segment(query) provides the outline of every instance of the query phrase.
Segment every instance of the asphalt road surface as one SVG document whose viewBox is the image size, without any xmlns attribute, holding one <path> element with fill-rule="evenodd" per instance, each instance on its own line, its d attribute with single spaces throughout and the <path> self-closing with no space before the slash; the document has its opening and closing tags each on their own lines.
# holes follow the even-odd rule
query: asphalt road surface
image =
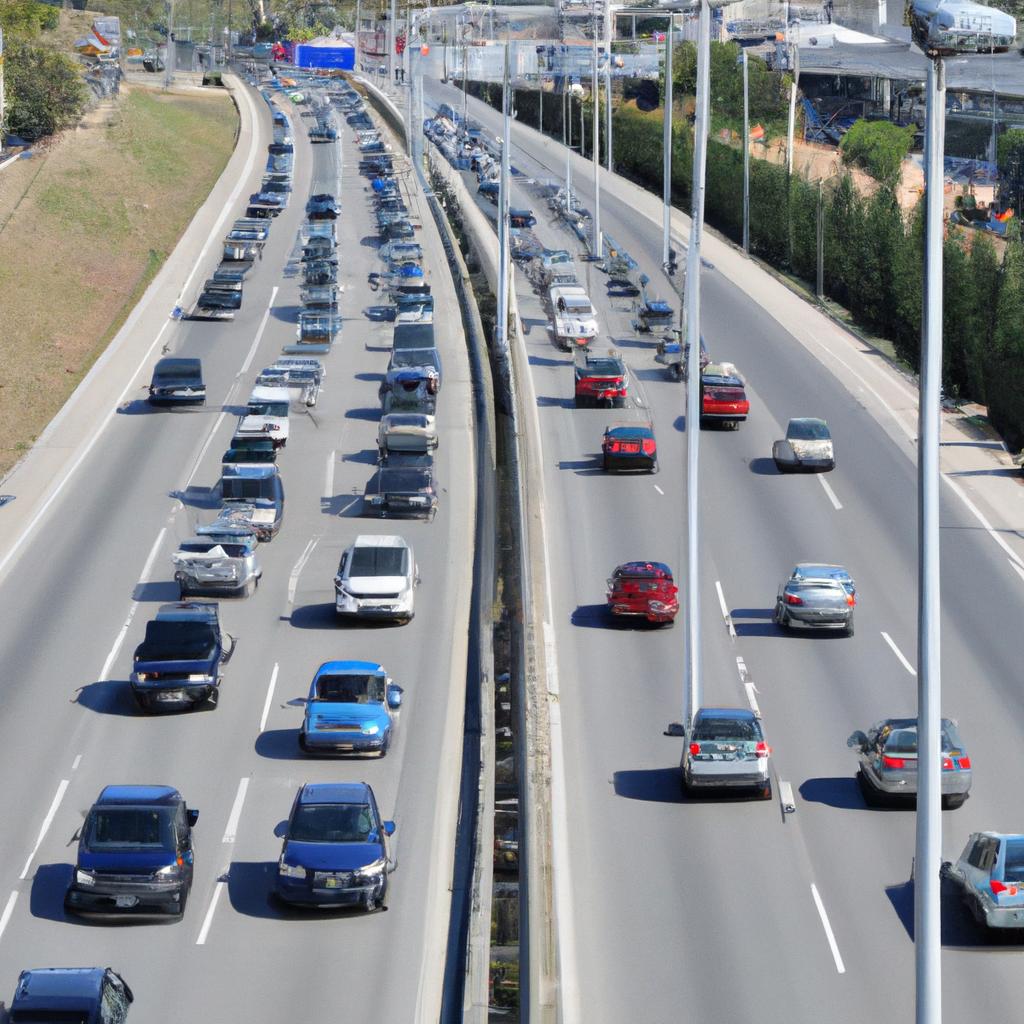
<svg viewBox="0 0 1024 1024">
<path fill-rule="evenodd" d="M 553 345 L 544 308 L 520 272 L 515 280 L 539 415 L 569 819 L 556 824 L 567 838 L 572 915 L 558 924 L 572 939 L 561 964 L 564 990 L 580 992 L 571 1019 L 610 1024 L 753 1019 L 860 1024 L 867 1014 L 905 1021 L 913 1018 L 912 867 L 915 816 L 908 809 L 870 810 L 860 795 L 847 735 L 889 715 L 914 714 L 916 703 L 916 471 L 911 459 L 845 386 L 744 294 L 709 267 L 702 274 L 703 333 L 712 357 L 735 362 L 746 377 L 752 415 L 736 432 L 701 432 L 701 493 L 704 704 L 747 706 L 751 681 L 773 752 L 774 775 L 793 784 L 798 810 L 784 820 L 778 802 L 682 798 L 679 782 L 680 741 L 662 735 L 684 706 L 684 621 L 669 629 L 611 628 L 603 614 L 605 580 L 617 563 L 633 559 L 666 560 L 686 586 L 684 392 L 654 361 L 654 342 L 632 334 L 628 302 L 606 298 L 603 274 L 580 260 L 576 269 L 598 308 L 605 339 L 622 352 L 658 434 L 661 470 L 656 476 L 605 476 L 597 460 L 605 424 L 647 413 L 573 409 L 571 357 Z M 943 814 L 943 856 L 955 859 L 971 830 L 1020 830 L 1019 781 L 1024 754 L 1019 662 L 1011 642 L 1024 613 L 1022 583 L 989 537 L 943 487 L 943 712 L 958 719 L 975 768 L 974 789 L 964 808 Z M 945 1019 L 1011 1020 L 1018 1016 L 1020 948 L 986 938 L 952 897 L 943 905 L 943 987 Z M 770 619 L 778 582 L 801 559 L 844 563 L 857 580 L 856 636 L 783 636 Z M 771 461 L 771 445 L 792 415 L 827 417 L 836 440 L 838 468 L 827 476 L 779 476 Z M 606 191 L 601 198 L 602 224 L 679 307 L 660 271 L 661 231 L 620 196 Z M 562 148 L 516 128 L 512 163 L 525 175 L 561 180 L 566 162 Z M 583 250 L 574 237 L 552 220 L 521 177 L 513 188 L 512 205 L 533 207 L 541 219 L 535 231 L 547 246 Z M 584 205 L 593 210 L 591 165 L 574 157 L 574 183 Z M 501 132 L 498 114 L 471 98 L 470 111 L 492 137 Z M 428 82 L 428 104 L 462 99 L 457 90 Z"/>
<path fill-rule="evenodd" d="M 204 409 L 154 411 L 144 400 L 149 370 L 30 539 L 0 585 L 2 672 L 0 718 L 0 999 L 8 999 L 21 968 L 107 964 L 122 973 L 136 994 L 131 1021 L 152 1024 L 192 1016 L 214 1024 L 339 1019 L 438 1020 L 459 778 L 474 506 L 470 382 L 457 302 L 430 217 L 421 232 L 438 311 L 446 377 L 438 411 L 440 510 L 433 523 L 360 519 L 361 495 L 375 468 L 378 385 L 387 364 L 391 325 L 367 320 L 362 309 L 380 300 L 366 289 L 367 272 L 380 269 L 372 210 L 351 130 L 341 121 L 343 143 L 311 146 L 294 107 L 296 177 L 292 202 L 272 227 L 265 253 L 246 282 L 242 310 L 233 323 L 180 322 L 167 334 L 170 353 L 202 357 L 209 396 Z M 221 603 L 225 629 L 238 638 L 216 711 L 154 717 L 138 714 L 127 685 L 132 653 L 159 603 L 178 599 L 169 555 L 197 522 L 213 519 L 221 456 L 257 372 L 294 339 L 299 290 L 297 235 L 309 190 L 339 191 L 343 208 L 338 230 L 344 323 L 316 409 L 292 409 L 291 437 L 279 460 L 287 498 L 283 529 L 273 542 L 259 547 L 264 579 L 252 599 Z M 175 785 L 200 814 L 196 831 L 196 874 L 187 911 L 181 923 L 85 923 L 64 917 L 61 901 L 76 857 L 72 836 L 104 784 L 154 783 Z M 269 899 L 281 845 L 274 828 L 287 817 L 295 790 L 304 781 L 361 780 L 371 782 L 384 816 L 397 822 L 388 912 L 368 915 L 284 911 Z M 400 724 L 389 754 L 380 762 L 301 758 L 296 740 L 310 677 L 321 662 L 339 657 L 379 660 L 406 690 Z M 406 627 L 344 628 L 333 621 L 333 578 L 341 552 L 358 533 L 401 533 L 414 546 L 421 577 L 414 621 Z M 263 141 L 270 142 L 270 110 L 257 98 Z M 243 196 L 256 189 L 263 169 L 262 154 Z"/>
</svg>

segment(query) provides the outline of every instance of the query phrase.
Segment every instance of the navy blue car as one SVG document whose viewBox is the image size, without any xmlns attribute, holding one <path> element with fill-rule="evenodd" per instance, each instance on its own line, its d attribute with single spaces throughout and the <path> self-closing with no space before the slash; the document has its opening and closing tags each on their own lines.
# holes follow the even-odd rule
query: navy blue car
<svg viewBox="0 0 1024 1024">
<path fill-rule="evenodd" d="M 277 874 L 276 891 L 279 898 L 287 903 L 321 908 L 354 907 L 370 911 L 384 908 L 389 872 L 395 867 L 389 852 L 389 838 L 395 831 L 394 822 L 382 820 L 371 787 L 365 783 L 304 784 L 296 796 L 286 828 Z"/>
<path fill-rule="evenodd" d="M 72 913 L 168 914 L 179 918 L 183 915 L 193 879 L 193 854 L 192 829 L 198 818 L 198 810 L 188 808 L 181 794 L 170 786 L 116 785 L 104 787 L 80 830 L 76 869 L 64 900 L 65 910 Z"/>
<path fill-rule="evenodd" d="M 10 1004 L 7 1019 L 12 1024 L 26 1024 L 30 1022 L 73 1022 L 77 1024 L 125 1024 L 133 997 L 132 991 L 120 976 L 109 968 L 44 968 L 22 971 L 19 977 L 14 997 Z"/>
</svg>

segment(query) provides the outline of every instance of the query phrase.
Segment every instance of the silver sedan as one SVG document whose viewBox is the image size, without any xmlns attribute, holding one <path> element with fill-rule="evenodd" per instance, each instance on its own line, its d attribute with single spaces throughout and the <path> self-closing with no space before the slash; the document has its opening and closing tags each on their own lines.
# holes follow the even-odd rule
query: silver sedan
<svg viewBox="0 0 1024 1024">
<path fill-rule="evenodd" d="M 854 635 L 854 611 L 856 604 L 856 591 L 854 582 L 848 571 L 841 566 L 816 563 L 799 563 L 793 569 L 791 575 L 780 584 L 773 614 L 773 621 L 785 630 L 798 628 L 840 630 L 848 636 Z"/>
<path fill-rule="evenodd" d="M 760 720 L 751 710 L 744 708 L 706 708 L 699 709 L 694 717 L 691 732 L 685 744 L 681 761 L 683 792 L 689 794 L 710 790 L 750 790 L 761 799 L 771 799 L 770 749 L 765 740 Z M 670 727 L 670 734 L 686 737 L 684 728 L 678 725 Z"/>
</svg>

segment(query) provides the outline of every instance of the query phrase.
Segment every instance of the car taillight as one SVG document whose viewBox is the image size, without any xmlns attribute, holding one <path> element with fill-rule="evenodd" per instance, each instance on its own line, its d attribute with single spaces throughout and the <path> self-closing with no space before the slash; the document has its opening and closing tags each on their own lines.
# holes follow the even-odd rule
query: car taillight
<svg viewBox="0 0 1024 1024">
<path fill-rule="evenodd" d="M 883 755 L 882 760 L 883 766 L 887 768 L 897 769 L 901 769 L 905 767 L 905 759 L 886 756 Z"/>
<path fill-rule="evenodd" d="M 761 741 L 756 744 L 755 749 L 755 753 L 757 757 L 768 757 L 770 753 L 770 748 L 765 742 Z"/>
<path fill-rule="evenodd" d="M 644 439 L 642 442 L 642 449 L 644 454 L 649 455 L 654 455 L 656 450 L 656 445 L 654 439 Z"/>
<path fill-rule="evenodd" d="M 619 452 L 620 448 L 620 443 L 617 441 L 609 442 L 608 449 L 610 452 L 615 453 Z"/>
<path fill-rule="evenodd" d="M 949 771 L 953 770 L 954 767 L 952 759 L 947 757 L 942 757 L 942 770 Z"/>
<path fill-rule="evenodd" d="M 855 607 L 856 601 L 855 596 L 849 594 L 846 599 L 846 603 L 851 607 Z"/>
<path fill-rule="evenodd" d="M 969 756 L 963 756 L 958 759 L 958 766 L 960 770 L 971 770 L 971 762 Z"/>
<path fill-rule="evenodd" d="M 994 895 L 998 896 L 1001 893 L 1005 892 L 1010 896 L 1016 896 L 1018 893 L 1018 886 L 1014 884 L 1009 885 L 997 880 L 990 880 L 990 887 Z"/>
<path fill-rule="evenodd" d="M 787 593 L 785 597 L 786 604 L 796 606 L 805 604 L 804 603 L 803 599 L 796 595 Z"/>
<path fill-rule="evenodd" d="M 699 755 L 701 751 L 699 743 L 691 743 L 689 749 L 690 755 L 695 756 Z"/>
</svg>

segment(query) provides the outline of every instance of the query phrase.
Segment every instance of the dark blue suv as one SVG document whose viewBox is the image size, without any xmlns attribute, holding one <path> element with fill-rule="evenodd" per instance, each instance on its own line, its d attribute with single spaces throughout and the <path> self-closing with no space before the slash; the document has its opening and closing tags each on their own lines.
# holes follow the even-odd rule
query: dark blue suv
<svg viewBox="0 0 1024 1024">
<path fill-rule="evenodd" d="M 89 812 L 80 833 L 76 869 L 64 900 L 65 911 L 76 913 L 167 914 L 180 918 L 184 912 L 193 877 L 193 853 L 192 830 L 199 812 L 188 808 L 180 793 L 169 786 L 106 786 Z"/>
<path fill-rule="evenodd" d="M 21 972 L 8 1015 L 9 1024 L 46 1021 L 72 1022 L 76 1024 L 123 1024 L 127 1019 L 129 1007 L 134 1000 L 131 990 L 121 977 L 109 968 L 44 968 Z"/>
</svg>

